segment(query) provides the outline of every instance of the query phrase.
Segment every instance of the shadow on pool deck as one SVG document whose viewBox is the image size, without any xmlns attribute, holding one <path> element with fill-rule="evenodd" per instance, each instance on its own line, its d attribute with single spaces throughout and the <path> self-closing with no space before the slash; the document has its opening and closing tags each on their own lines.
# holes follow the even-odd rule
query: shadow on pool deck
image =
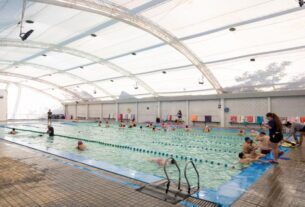
<svg viewBox="0 0 305 207">
<path fill-rule="evenodd" d="M 19 207 L 28 206 L 32 207 L 41 206 L 45 207 L 58 206 L 67 206 L 76 207 L 80 206 L 117 207 L 144 207 L 173 206 L 173 205 L 146 195 L 136 191 L 135 188 L 144 185 L 143 183 L 90 167 L 78 163 L 23 147 L 0 140 L 0 207 Z M 190 198 L 183 204 L 190 207 L 193 206 L 206 206 L 212 207 L 217 206 L 212 203 Z M 182 206 L 184 205 L 178 204 L 176 206 Z"/>
<path fill-rule="evenodd" d="M 288 160 L 279 160 L 280 164 L 275 166 L 267 171 L 267 173 L 262 176 L 261 179 L 256 182 L 239 200 L 235 202 L 232 206 L 237 207 L 305 207 L 305 144 L 304 146 L 291 150 L 286 157 L 291 158 Z"/>
</svg>

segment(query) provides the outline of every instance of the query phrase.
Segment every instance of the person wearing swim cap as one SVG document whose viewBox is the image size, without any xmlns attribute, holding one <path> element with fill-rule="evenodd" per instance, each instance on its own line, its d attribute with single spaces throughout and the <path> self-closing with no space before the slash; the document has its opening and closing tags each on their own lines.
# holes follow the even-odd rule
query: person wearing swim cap
<svg viewBox="0 0 305 207">
<path fill-rule="evenodd" d="M 85 144 L 80 140 L 79 140 L 76 148 L 81 151 L 84 151 L 86 148 Z"/>
</svg>

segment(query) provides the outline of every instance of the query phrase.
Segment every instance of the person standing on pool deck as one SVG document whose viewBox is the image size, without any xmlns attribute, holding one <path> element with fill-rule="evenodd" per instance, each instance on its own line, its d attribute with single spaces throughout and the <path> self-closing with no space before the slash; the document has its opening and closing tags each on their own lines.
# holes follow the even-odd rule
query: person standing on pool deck
<svg viewBox="0 0 305 207">
<path fill-rule="evenodd" d="M 268 118 L 268 123 L 264 126 L 269 129 L 269 133 L 270 141 L 273 153 L 274 160 L 269 161 L 274 164 L 278 164 L 278 156 L 284 152 L 279 152 L 279 148 L 278 144 L 282 141 L 283 137 L 282 130 L 283 132 L 283 126 L 279 117 L 274 113 L 269 112 L 269 113 L 266 114 L 267 120 Z"/>
<path fill-rule="evenodd" d="M 285 124 L 285 128 L 286 127 L 290 130 L 289 135 L 288 137 L 292 136 L 296 142 L 296 144 L 300 145 L 301 147 L 303 140 L 304 135 L 305 137 L 305 125 L 298 123 L 292 123 L 288 122 Z M 301 133 L 300 134 L 300 141 L 297 140 L 296 135 L 297 132 Z"/>
<path fill-rule="evenodd" d="M 51 125 L 52 123 L 51 124 L 52 120 L 52 113 L 50 108 L 47 114 L 48 118 L 48 125 Z"/>
<path fill-rule="evenodd" d="M 176 121 L 181 122 L 182 120 L 182 113 L 180 109 L 177 114 L 178 120 Z"/>
</svg>

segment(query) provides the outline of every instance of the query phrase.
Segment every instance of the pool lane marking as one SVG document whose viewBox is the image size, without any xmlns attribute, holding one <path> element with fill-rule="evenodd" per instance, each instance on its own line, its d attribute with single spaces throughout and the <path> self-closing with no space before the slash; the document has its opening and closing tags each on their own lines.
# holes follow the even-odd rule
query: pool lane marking
<svg viewBox="0 0 305 207">
<path fill-rule="evenodd" d="M 181 155 L 174 154 L 166 152 L 163 152 L 151 150 L 140 148 L 124 145 L 123 145 L 108 143 L 100 141 L 85 139 L 80 139 L 84 141 L 99 144 L 110 147 L 113 147 L 121 149 L 126 149 L 135 152 L 148 154 L 148 153 L 161 157 L 172 157 L 177 159 L 179 158 L 182 160 L 189 160 L 193 161 L 197 163 L 201 163 L 214 164 L 220 166 L 224 166 L 225 168 L 230 167 L 235 168 L 235 166 L 230 164 L 218 162 L 211 160 L 202 159 L 194 157 L 192 157 Z M 54 136 L 66 138 L 70 139 L 79 140 L 80 138 L 70 136 L 55 134 Z M 48 134 L 45 132 L 41 132 L 32 130 L 20 129 L 15 128 L 16 130 L 25 131 L 42 134 Z M 7 128 L 11 129 L 11 127 L 3 126 L 3 128 Z"/>
</svg>

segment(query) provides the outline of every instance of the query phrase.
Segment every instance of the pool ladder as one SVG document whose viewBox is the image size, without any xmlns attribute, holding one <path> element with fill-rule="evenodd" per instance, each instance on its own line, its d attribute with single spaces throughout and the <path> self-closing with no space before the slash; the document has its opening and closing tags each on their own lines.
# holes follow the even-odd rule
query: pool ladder
<svg viewBox="0 0 305 207">
<path fill-rule="evenodd" d="M 187 162 L 186 163 L 184 169 L 184 176 L 186 180 L 187 184 L 186 188 L 187 194 L 192 194 L 198 191 L 199 191 L 200 188 L 199 173 L 193 161 L 191 160 Z M 171 157 L 166 160 L 164 167 L 164 171 L 167 180 L 166 189 L 165 193 L 167 194 L 169 191 L 171 182 L 172 182 L 168 175 L 167 169 L 168 165 L 168 163 L 173 163 L 176 167 L 178 171 L 179 175 L 178 181 L 178 185 L 177 187 L 180 192 L 184 190 L 181 187 L 181 172 L 180 168 L 175 159 Z M 187 168 L 189 165 L 190 164 L 191 164 L 195 171 L 197 176 L 197 187 L 193 188 L 191 186 L 189 180 L 187 176 Z"/>
</svg>

